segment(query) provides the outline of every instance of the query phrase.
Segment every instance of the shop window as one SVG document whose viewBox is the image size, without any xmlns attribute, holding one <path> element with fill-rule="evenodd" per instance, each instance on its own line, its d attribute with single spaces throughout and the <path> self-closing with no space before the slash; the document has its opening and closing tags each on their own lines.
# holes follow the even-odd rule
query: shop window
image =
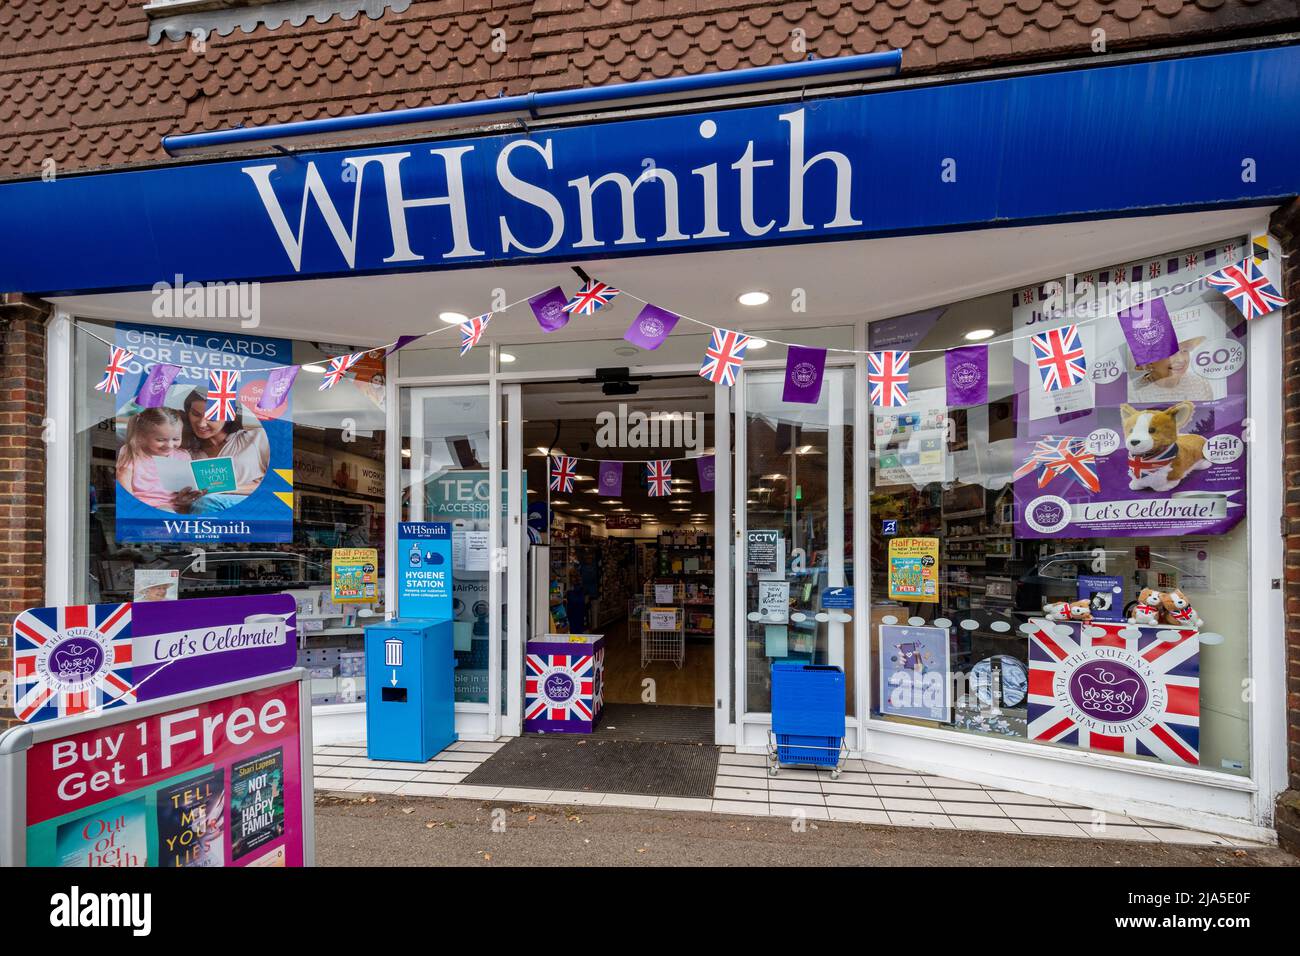
<svg viewBox="0 0 1300 956">
<path fill-rule="evenodd" d="M 296 598 L 300 664 L 312 668 L 312 700 L 317 706 L 364 701 L 363 625 L 383 618 L 382 576 L 385 510 L 385 422 L 382 360 L 368 357 L 332 390 L 320 391 L 322 356 L 349 352 L 351 348 L 248 335 L 81 321 L 74 332 L 74 399 L 72 601 L 89 603 L 200 598 L 286 592 Z M 331 560 L 339 548 L 375 549 L 373 601 L 338 601 L 331 588 Z M 240 369 L 237 417 L 221 425 L 204 421 L 210 368 Z M 158 408 L 144 409 L 134 401 L 145 371 L 156 360 L 183 366 Z M 271 366 L 304 365 L 281 407 L 262 412 L 257 405 Z M 113 345 L 134 354 L 116 395 L 97 390 Z M 206 495 L 192 492 L 204 481 L 212 482 Z"/>
<path fill-rule="evenodd" d="M 1249 629 L 1246 474 L 1250 438 L 1246 404 L 1245 321 L 1203 278 L 1246 255 L 1240 239 L 1075 276 L 1073 286 L 1036 285 L 955 304 L 946 310 L 869 325 L 869 348 L 911 349 L 910 394 L 904 407 L 872 407 L 870 524 L 872 716 L 959 732 L 1245 775 L 1249 773 Z M 1074 325 L 1088 362 L 1082 377 L 1057 366 L 1060 388 L 1049 392 L 1039 368 L 1031 335 Z M 1173 355 L 1138 364 L 1130 341 L 1157 333 L 1167 310 Z M 1139 311 L 1127 338 L 1116 308 L 1134 300 L 1138 292 L 1161 303 Z M 962 397 L 983 370 L 989 394 Z M 954 355 L 977 339 L 988 349 Z"/>
</svg>

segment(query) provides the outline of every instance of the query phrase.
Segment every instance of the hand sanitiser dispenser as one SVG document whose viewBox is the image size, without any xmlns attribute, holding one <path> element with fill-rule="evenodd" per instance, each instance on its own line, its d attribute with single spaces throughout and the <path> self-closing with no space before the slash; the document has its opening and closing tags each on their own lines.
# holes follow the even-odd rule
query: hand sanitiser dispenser
<svg viewBox="0 0 1300 956">
<path fill-rule="evenodd" d="M 367 754 L 373 760 L 424 762 L 455 741 L 453 628 L 450 620 L 394 620 L 369 626 L 365 629 Z"/>
</svg>

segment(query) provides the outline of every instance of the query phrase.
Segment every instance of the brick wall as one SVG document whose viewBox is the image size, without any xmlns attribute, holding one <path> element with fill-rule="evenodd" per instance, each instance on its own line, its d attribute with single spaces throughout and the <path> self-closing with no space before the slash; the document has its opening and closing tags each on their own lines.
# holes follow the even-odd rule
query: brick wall
<svg viewBox="0 0 1300 956">
<path fill-rule="evenodd" d="M 184 40 L 149 43 L 144 0 L 0 0 L 0 177 L 41 175 L 43 169 L 68 170 L 167 160 L 159 142 L 164 135 L 465 101 L 538 90 L 592 86 L 895 49 L 902 49 L 904 73 L 928 73 L 1103 52 L 1120 51 L 1279 33 L 1300 25 L 1298 0 L 739 0 L 414 0 L 400 13 L 355 17 L 210 36 L 200 51 Z"/>
<path fill-rule="evenodd" d="M 45 309 L 36 301 L 14 296 L 0 296 L 0 637 L 8 641 L 0 653 L 0 729 L 11 723 L 12 620 L 23 609 L 44 604 L 44 516 L 45 448 L 42 440 L 45 396 Z"/>
<path fill-rule="evenodd" d="M 1284 315 L 1284 378 L 1282 399 L 1284 403 L 1284 511 L 1286 602 L 1285 620 L 1288 763 L 1288 790 L 1279 799 L 1276 809 L 1276 820 L 1280 843 L 1300 855 L 1300 199 L 1274 214 L 1271 229 L 1283 245 L 1283 293 L 1291 302 Z"/>
</svg>

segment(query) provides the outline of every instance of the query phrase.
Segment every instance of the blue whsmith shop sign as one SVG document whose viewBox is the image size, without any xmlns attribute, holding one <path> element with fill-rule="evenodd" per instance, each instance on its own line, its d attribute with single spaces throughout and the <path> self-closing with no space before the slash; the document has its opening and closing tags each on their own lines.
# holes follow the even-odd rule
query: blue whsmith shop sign
<svg viewBox="0 0 1300 956">
<path fill-rule="evenodd" d="M 277 279 L 459 267 L 534 258 L 573 259 L 907 233 L 1240 205 L 1262 205 L 1300 192 L 1300 47 L 1274 48 L 799 101 L 487 136 L 209 162 L 0 185 L 0 207 L 7 221 L 23 224 L 0 237 L 0 289 L 45 294 L 144 288 L 181 273 L 187 281 Z"/>
</svg>

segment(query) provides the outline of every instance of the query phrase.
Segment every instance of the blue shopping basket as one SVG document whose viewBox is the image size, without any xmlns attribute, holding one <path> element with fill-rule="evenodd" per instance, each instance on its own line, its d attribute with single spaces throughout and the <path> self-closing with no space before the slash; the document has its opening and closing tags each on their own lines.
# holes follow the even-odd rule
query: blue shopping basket
<svg viewBox="0 0 1300 956">
<path fill-rule="evenodd" d="M 833 768 L 832 776 L 837 777 L 847 752 L 845 744 L 845 675 L 840 667 L 796 662 L 775 662 L 771 669 L 772 730 L 769 745 L 769 773 L 774 775 L 781 764 L 807 765 Z"/>
</svg>

